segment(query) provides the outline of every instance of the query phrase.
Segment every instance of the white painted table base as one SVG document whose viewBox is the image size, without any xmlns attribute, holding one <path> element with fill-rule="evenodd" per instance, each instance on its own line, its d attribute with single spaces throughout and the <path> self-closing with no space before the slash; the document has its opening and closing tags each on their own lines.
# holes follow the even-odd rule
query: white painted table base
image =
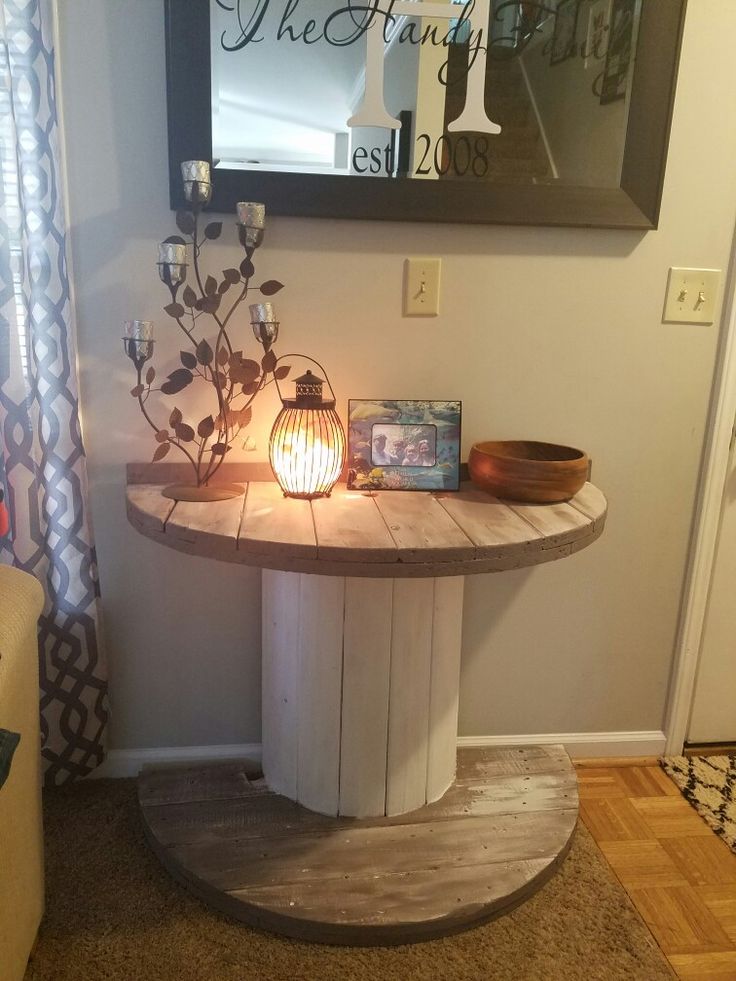
<svg viewBox="0 0 736 981">
<path fill-rule="evenodd" d="M 362 817 L 403 814 L 443 797 L 455 775 L 463 594 L 464 578 L 389 579 L 343 578 L 264 570 L 262 608 L 263 638 L 263 769 L 269 788 L 322 814 Z"/>
</svg>

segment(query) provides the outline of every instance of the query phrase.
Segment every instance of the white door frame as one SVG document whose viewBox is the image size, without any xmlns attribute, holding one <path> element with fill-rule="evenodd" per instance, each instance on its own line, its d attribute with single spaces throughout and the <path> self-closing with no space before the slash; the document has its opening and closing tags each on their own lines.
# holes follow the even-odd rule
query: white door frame
<svg viewBox="0 0 736 981">
<path fill-rule="evenodd" d="M 680 755 L 686 738 L 693 701 L 707 605 L 719 534 L 722 503 L 728 472 L 731 442 L 736 414 L 736 240 L 735 236 L 725 288 L 721 322 L 724 326 L 719 343 L 706 442 L 693 524 L 693 531 L 666 711 L 665 729 L 666 741 L 665 752 L 669 755 Z"/>
</svg>

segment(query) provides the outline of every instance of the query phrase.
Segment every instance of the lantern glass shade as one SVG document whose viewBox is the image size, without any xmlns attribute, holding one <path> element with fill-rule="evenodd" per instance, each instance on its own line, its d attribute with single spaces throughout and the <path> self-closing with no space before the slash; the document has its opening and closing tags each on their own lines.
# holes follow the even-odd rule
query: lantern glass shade
<svg viewBox="0 0 736 981">
<path fill-rule="evenodd" d="M 309 408 L 284 406 L 277 417 L 270 436 L 269 457 L 272 469 L 285 496 L 308 499 L 328 496 L 341 473 L 345 455 L 345 434 L 334 407 Z"/>
</svg>

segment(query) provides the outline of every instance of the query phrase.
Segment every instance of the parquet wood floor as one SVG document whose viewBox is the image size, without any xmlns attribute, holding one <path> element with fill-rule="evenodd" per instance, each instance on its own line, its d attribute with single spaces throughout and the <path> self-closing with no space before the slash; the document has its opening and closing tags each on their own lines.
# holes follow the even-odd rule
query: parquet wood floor
<svg viewBox="0 0 736 981">
<path fill-rule="evenodd" d="M 736 981 L 736 856 L 705 824 L 654 760 L 641 760 L 639 765 L 612 765 L 589 761 L 578 764 L 580 816 L 653 934 L 678 977 L 692 981 L 712 979 Z"/>
</svg>

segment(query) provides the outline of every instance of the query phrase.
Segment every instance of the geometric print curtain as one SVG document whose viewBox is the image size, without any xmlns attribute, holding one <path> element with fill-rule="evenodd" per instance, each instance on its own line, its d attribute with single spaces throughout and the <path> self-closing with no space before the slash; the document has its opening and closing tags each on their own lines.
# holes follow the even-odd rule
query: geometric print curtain
<svg viewBox="0 0 736 981">
<path fill-rule="evenodd" d="M 60 784 L 89 772 L 103 761 L 107 718 L 107 681 L 99 634 L 99 597 L 95 553 L 87 502 L 86 464 L 79 421 L 75 338 L 67 263 L 54 64 L 53 13 L 50 0 L 0 0 L 0 479 L 10 517 L 10 533 L 0 540 L 0 560 L 34 575 L 44 587 L 46 600 L 39 628 L 40 723 L 46 784 Z"/>
</svg>

